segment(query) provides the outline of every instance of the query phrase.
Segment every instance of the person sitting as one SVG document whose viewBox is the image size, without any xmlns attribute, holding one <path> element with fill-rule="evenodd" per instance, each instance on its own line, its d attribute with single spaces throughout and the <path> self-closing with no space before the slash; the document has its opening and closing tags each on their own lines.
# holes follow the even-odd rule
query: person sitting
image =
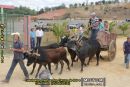
<svg viewBox="0 0 130 87">
<path fill-rule="evenodd" d="M 108 21 L 104 21 L 104 27 L 105 31 L 109 31 L 109 25 Z"/>
<path fill-rule="evenodd" d="M 104 22 L 103 24 L 102 19 L 99 19 L 99 31 L 105 30 L 104 29 Z"/>
</svg>

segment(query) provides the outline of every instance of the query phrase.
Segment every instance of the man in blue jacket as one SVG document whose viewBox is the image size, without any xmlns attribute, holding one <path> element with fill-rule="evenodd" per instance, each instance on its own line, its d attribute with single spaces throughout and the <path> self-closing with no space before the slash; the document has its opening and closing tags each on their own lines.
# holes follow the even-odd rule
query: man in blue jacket
<svg viewBox="0 0 130 87">
<path fill-rule="evenodd" d="M 125 61 L 124 61 L 126 65 L 126 68 L 129 68 L 130 55 L 130 36 L 128 36 L 127 39 L 128 40 L 124 42 L 123 49 L 125 57 Z"/>
</svg>

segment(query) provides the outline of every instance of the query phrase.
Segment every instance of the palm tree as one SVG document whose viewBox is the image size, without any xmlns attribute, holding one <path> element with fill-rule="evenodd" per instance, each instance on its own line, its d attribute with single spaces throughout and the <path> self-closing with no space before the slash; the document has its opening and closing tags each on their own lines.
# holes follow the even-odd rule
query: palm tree
<svg viewBox="0 0 130 87">
<path fill-rule="evenodd" d="M 53 24 L 53 29 L 52 30 L 54 35 L 56 36 L 58 44 L 60 41 L 61 37 L 65 35 L 65 32 L 67 24 L 66 22 L 62 23 Z"/>
<path fill-rule="evenodd" d="M 127 23 L 125 23 L 121 25 L 120 24 L 119 28 L 123 33 L 124 36 L 125 32 L 128 28 L 129 24 Z"/>
</svg>

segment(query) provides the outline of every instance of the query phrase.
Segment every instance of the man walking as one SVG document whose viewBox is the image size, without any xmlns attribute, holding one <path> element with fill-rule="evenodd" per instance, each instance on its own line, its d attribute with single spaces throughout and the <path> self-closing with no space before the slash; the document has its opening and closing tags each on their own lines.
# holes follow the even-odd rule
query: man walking
<svg viewBox="0 0 130 87">
<path fill-rule="evenodd" d="M 6 80 L 1 81 L 7 83 L 8 83 L 16 66 L 19 62 L 19 64 L 25 76 L 25 80 L 29 79 L 29 75 L 27 70 L 25 66 L 23 61 L 24 57 L 23 53 L 24 51 L 23 44 L 20 39 L 20 33 L 16 32 L 16 33 L 11 34 L 15 36 L 14 37 L 13 48 L 10 48 L 11 51 L 13 51 L 14 55 L 11 66 L 9 70 L 5 79 Z"/>
</svg>

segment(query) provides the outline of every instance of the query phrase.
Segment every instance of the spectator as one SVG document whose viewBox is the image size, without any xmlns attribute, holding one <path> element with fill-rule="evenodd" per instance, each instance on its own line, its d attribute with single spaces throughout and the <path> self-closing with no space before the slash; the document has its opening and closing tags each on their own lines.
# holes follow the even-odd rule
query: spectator
<svg viewBox="0 0 130 87">
<path fill-rule="evenodd" d="M 103 24 L 102 19 L 99 19 L 99 31 L 105 30 L 104 29 L 104 22 Z"/>
<path fill-rule="evenodd" d="M 41 28 L 37 28 L 36 33 L 37 42 L 36 45 L 37 47 L 41 46 L 41 41 L 44 34 L 43 30 Z"/>
<path fill-rule="evenodd" d="M 125 59 L 124 63 L 125 61 L 126 67 L 127 68 L 129 68 L 130 55 L 130 35 L 128 38 L 127 36 L 127 41 L 124 42 L 123 49 L 125 57 L 125 58 L 124 61 Z"/>
<path fill-rule="evenodd" d="M 91 30 L 91 34 L 90 38 L 93 40 L 95 40 L 97 35 L 98 30 L 99 32 L 99 26 L 98 28 L 99 24 L 99 19 L 97 17 L 95 12 L 94 11 L 91 15 L 91 25 L 92 29 Z"/>
<path fill-rule="evenodd" d="M 32 50 L 35 46 L 35 35 L 36 37 L 34 29 L 32 28 L 30 32 L 30 38 L 31 48 Z"/>
<path fill-rule="evenodd" d="M 20 35 L 17 31 L 16 33 L 12 33 L 13 36 L 14 34 L 14 37 L 13 48 L 10 48 L 11 51 L 13 51 L 14 55 L 12 63 L 10 68 L 5 79 L 6 80 L 1 81 L 7 83 L 8 83 L 16 66 L 19 62 L 21 69 L 22 69 L 25 76 L 25 80 L 29 79 L 29 75 L 27 70 L 24 64 L 23 60 L 24 58 L 23 53 L 24 51 L 23 44 L 20 39 Z"/>
<path fill-rule="evenodd" d="M 104 21 L 104 27 L 105 31 L 109 31 L 109 25 L 108 21 Z"/>
</svg>

